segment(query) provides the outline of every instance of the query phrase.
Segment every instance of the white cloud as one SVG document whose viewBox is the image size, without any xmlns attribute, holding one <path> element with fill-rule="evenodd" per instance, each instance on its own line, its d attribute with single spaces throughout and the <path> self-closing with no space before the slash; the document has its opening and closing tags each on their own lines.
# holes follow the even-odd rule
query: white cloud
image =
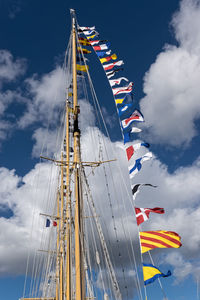
<svg viewBox="0 0 200 300">
<path fill-rule="evenodd" d="M 24 99 L 20 92 L 19 88 L 11 90 L 2 90 L 5 83 L 8 83 L 13 82 L 17 80 L 19 76 L 24 74 L 26 69 L 26 60 L 24 59 L 16 59 L 15 61 L 11 53 L 7 50 L 0 50 L 0 140 L 5 140 L 11 132 L 12 128 L 13 130 L 13 125 L 11 121 L 7 119 L 5 119 L 5 112 L 14 101 L 19 103 L 20 102 L 24 102 Z M 15 117 L 15 124 L 16 122 L 16 115 Z"/>
<path fill-rule="evenodd" d="M 55 124 L 58 119 L 58 116 L 60 112 L 59 109 L 64 109 L 66 88 L 66 80 L 65 75 L 63 71 L 59 66 L 56 69 L 49 73 L 42 76 L 42 78 L 38 78 L 36 74 L 33 77 L 26 80 L 26 84 L 27 84 L 31 100 L 27 103 L 27 109 L 24 114 L 20 119 L 18 124 L 21 129 L 25 128 L 35 122 L 41 122 L 47 126 L 50 122 Z"/>
<path fill-rule="evenodd" d="M 12 81 L 16 79 L 19 76 L 24 74 L 26 69 L 26 60 L 24 59 L 19 58 L 15 60 L 14 59 L 12 54 L 7 50 L 0 50 L 0 88 L 2 84 L 2 81 Z"/>
<path fill-rule="evenodd" d="M 180 45 L 178 46 L 166 45 L 164 51 L 157 56 L 156 61 L 151 66 L 144 79 L 144 92 L 146 95 L 141 101 L 140 105 L 145 117 L 146 124 L 149 129 L 148 133 L 155 143 L 165 143 L 169 145 L 176 146 L 182 145 L 187 146 L 191 141 L 193 137 L 197 135 L 197 131 L 195 127 L 195 121 L 199 119 L 200 115 L 200 93 L 199 89 L 200 67 L 200 56 L 199 52 L 200 40 L 200 36 L 198 28 L 200 17 L 200 2 L 195 0 L 183 0 L 181 3 L 180 11 L 174 15 L 172 22 L 176 37 Z"/>
</svg>

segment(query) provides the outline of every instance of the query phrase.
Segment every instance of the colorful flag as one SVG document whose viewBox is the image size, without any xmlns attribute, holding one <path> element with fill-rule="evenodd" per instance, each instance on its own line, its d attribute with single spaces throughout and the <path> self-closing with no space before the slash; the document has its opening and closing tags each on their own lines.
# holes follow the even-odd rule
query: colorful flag
<svg viewBox="0 0 200 300">
<path fill-rule="evenodd" d="M 53 221 L 47 218 L 46 221 L 46 227 L 55 226 L 57 226 L 57 222 L 55 221 Z"/>
<path fill-rule="evenodd" d="M 151 184 L 136 184 L 131 186 L 132 190 L 133 201 L 134 200 L 135 200 L 137 194 L 139 193 L 141 185 L 142 186 L 148 186 L 156 188 L 158 186 L 155 186 Z"/>
<path fill-rule="evenodd" d="M 116 72 L 123 70 L 123 68 L 119 68 L 117 69 L 116 69 L 112 71 L 106 72 L 106 75 L 108 79 L 109 79 L 114 76 Z"/>
<path fill-rule="evenodd" d="M 122 120 L 121 124 L 122 122 L 122 128 L 125 129 L 129 127 L 133 122 L 144 122 L 144 119 L 140 111 L 139 110 L 135 110 L 130 117 L 127 118 L 123 120 Z"/>
<path fill-rule="evenodd" d="M 161 214 L 165 214 L 163 213 L 165 212 L 163 208 L 158 207 L 152 208 L 141 208 L 135 207 L 135 211 L 137 223 L 137 225 L 139 225 L 145 221 L 146 221 L 150 218 L 149 217 L 150 212 Z"/>
<path fill-rule="evenodd" d="M 170 269 L 167 273 L 167 274 L 162 273 L 160 270 L 151 264 L 149 264 L 143 263 L 143 271 L 144 285 L 150 284 L 150 283 L 154 282 L 157 278 L 162 277 L 167 277 L 171 276 L 171 273 Z"/>
<path fill-rule="evenodd" d="M 100 51 L 96 52 L 96 53 L 98 57 L 102 57 L 106 55 L 110 55 L 111 54 L 111 50 L 107 51 Z"/>
<path fill-rule="evenodd" d="M 141 170 L 143 162 L 150 160 L 152 158 L 152 154 L 151 152 L 147 152 L 146 154 L 139 158 L 135 160 L 135 163 L 129 167 L 129 174 L 130 178 L 132 178 Z"/>
<path fill-rule="evenodd" d="M 92 46 L 96 44 L 102 43 L 106 43 L 109 41 L 107 40 L 92 40 L 94 41 L 89 41 Z"/>
<path fill-rule="evenodd" d="M 127 147 L 126 150 L 126 152 L 128 160 L 130 160 L 134 153 L 142 147 L 140 146 L 143 146 L 147 148 L 148 148 L 151 146 L 147 143 L 141 142 L 143 143 L 137 143 Z"/>
<path fill-rule="evenodd" d="M 148 231 L 140 232 L 139 234 L 140 236 L 141 252 L 144 253 L 153 249 L 158 248 L 178 248 L 182 246 L 181 241 L 180 243 L 181 238 L 176 232 L 159 230 L 157 231 Z"/>
<path fill-rule="evenodd" d="M 85 31 L 89 30 L 94 31 L 95 30 L 95 26 L 91 26 L 93 27 L 78 27 L 78 29 L 82 30 L 80 31 Z"/>
<path fill-rule="evenodd" d="M 133 82 L 130 82 L 128 86 L 115 88 L 112 88 L 113 94 L 115 96 L 122 93 L 128 93 L 132 92 L 132 90 Z"/>
<path fill-rule="evenodd" d="M 87 72 L 87 71 L 89 67 L 86 65 L 81 65 L 77 64 L 76 67 L 77 65 L 77 71 Z"/>
<path fill-rule="evenodd" d="M 83 53 L 82 52 L 85 54 L 88 54 L 92 52 L 88 50 L 81 47 L 78 47 L 77 49 L 79 53 Z"/>
<path fill-rule="evenodd" d="M 115 84 L 119 85 L 120 84 L 122 80 L 129 81 L 128 79 L 124 77 L 119 77 L 121 78 L 110 80 L 109 81 L 109 82 L 111 86 L 111 87 L 117 85 Z"/>
<path fill-rule="evenodd" d="M 124 113 L 125 113 L 129 112 L 132 107 L 133 107 L 133 103 L 128 103 L 122 106 L 119 106 L 118 109 L 118 113 L 120 118 Z"/>
<path fill-rule="evenodd" d="M 115 54 L 110 55 L 112 56 L 108 56 L 104 58 L 100 58 L 100 61 L 102 64 L 111 60 L 116 60 L 117 59 L 117 55 Z"/>
<path fill-rule="evenodd" d="M 110 70 L 116 66 L 120 66 L 124 64 L 125 63 L 121 60 L 119 61 L 105 65 L 103 65 L 103 67 L 105 71 Z"/>
<path fill-rule="evenodd" d="M 95 51 L 108 50 L 110 45 L 109 41 L 108 43 L 96 46 L 93 47 L 93 48 Z"/>
</svg>

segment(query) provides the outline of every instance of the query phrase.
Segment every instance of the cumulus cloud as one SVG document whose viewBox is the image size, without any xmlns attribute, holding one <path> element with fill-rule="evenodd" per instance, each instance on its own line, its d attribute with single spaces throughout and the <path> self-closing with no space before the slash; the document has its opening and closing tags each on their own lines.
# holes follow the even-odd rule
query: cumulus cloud
<svg viewBox="0 0 200 300">
<path fill-rule="evenodd" d="M 24 273 L 26 264 L 25 258 L 27 257 L 28 252 L 30 252 L 30 261 L 33 261 L 34 253 L 42 243 L 41 238 L 42 231 L 44 227 L 45 222 L 44 218 L 39 217 L 39 213 L 44 211 L 44 209 L 49 212 L 46 206 L 47 201 L 46 200 L 50 192 L 50 198 L 54 196 L 54 193 L 51 189 L 55 183 L 56 173 L 51 172 L 52 167 L 47 164 L 39 164 L 26 175 L 22 178 L 18 176 L 14 170 L 9 170 L 5 168 L 0 168 L 0 178 L 2 182 L 0 196 L 0 203 L 14 212 L 11 218 L 0 217 L 1 230 L 0 237 L 1 241 L 0 254 L 1 259 L 0 274 L 20 274 Z M 49 203 L 48 208 L 53 209 Z M 45 238 L 45 231 L 43 237 L 43 243 Z M 49 190 L 47 187 L 49 183 Z"/>
<path fill-rule="evenodd" d="M 148 133 L 155 143 L 162 143 L 174 146 L 188 146 L 193 137 L 197 135 L 197 130 L 194 123 L 200 118 L 200 94 L 199 89 L 200 67 L 200 56 L 199 52 L 200 42 L 199 26 L 200 14 L 200 2 L 195 0 L 183 0 L 180 6 L 180 10 L 174 16 L 172 20 L 172 25 L 174 29 L 175 35 L 179 44 L 178 46 L 170 45 L 166 45 L 163 51 L 157 56 L 156 60 L 151 66 L 149 70 L 145 75 L 144 80 L 144 90 L 145 96 L 140 103 L 141 109 L 145 117 L 147 127 L 149 128 Z"/>
<path fill-rule="evenodd" d="M 27 106 L 26 110 L 23 115 L 20 119 L 18 124 L 21 129 L 25 128 L 30 125 L 36 122 L 40 122 L 47 126 L 50 122 L 55 124 L 58 119 L 59 109 L 64 109 L 66 88 L 66 79 L 63 70 L 58 66 L 56 69 L 49 73 L 44 75 L 40 78 L 36 75 L 26 80 L 27 85 L 29 93 L 29 102 L 27 102 Z"/>
</svg>

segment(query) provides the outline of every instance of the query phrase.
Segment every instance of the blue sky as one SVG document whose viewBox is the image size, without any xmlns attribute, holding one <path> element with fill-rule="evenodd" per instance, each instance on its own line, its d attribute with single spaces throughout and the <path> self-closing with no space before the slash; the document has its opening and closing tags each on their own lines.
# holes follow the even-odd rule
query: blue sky
<svg viewBox="0 0 200 300">
<path fill-rule="evenodd" d="M 61 1 L 5 0 L 0 0 L 0 164 L 0 176 L 2 184 L 0 191 L 0 220 L 2 227 L 0 238 L 2 248 L 0 252 L 0 282 L 2 299 L 11 300 L 20 298 L 23 291 L 23 277 L 27 251 L 21 248 L 22 244 L 27 245 L 29 229 L 26 211 L 30 212 L 32 202 L 24 203 L 23 195 L 29 196 L 28 191 L 37 170 L 42 141 L 48 122 L 48 115 L 52 116 L 51 105 L 51 97 L 55 89 L 60 86 L 58 79 L 71 28 L 70 8 L 75 8 L 80 26 L 95 26 L 102 39 L 108 39 L 111 43 L 111 48 L 125 63 L 123 75 L 134 82 L 134 101 L 144 114 L 146 124 L 142 138 L 149 142 L 155 158 L 152 164 L 147 166 L 146 173 L 139 175 L 141 180 L 151 180 L 160 186 L 158 192 L 151 194 L 145 192 L 141 193 L 141 207 L 150 203 L 144 200 L 150 197 L 154 206 L 166 207 L 166 215 L 152 218 L 150 229 L 157 229 L 157 225 L 179 232 L 183 239 L 183 246 L 180 250 L 165 252 L 160 259 L 163 263 L 164 271 L 170 268 L 173 272 L 173 278 L 166 279 L 163 283 L 168 299 L 186 300 L 191 299 L 199 299 L 196 294 L 196 278 L 199 272 L 199 249 L 200 241 L 198 229 L 200 224 L 199 189 L 200 169 L 199 152 L 200 104 L 199 99 L 200 57 L 199 53 L 200 45 L 200 4 L 199 0 L 169 1 L 154 0 L 150 1 L 138 0 L 118 2 L 110 1 Z M 119 128 L 117 124 L 116 111 L 108 82 L 94 53 L 90 58 L 90 71 L 107 123 L 113 144 L 120 140 Z M 149 299 L 163 299 L 157 282 L 148 289 Z M 53 130 L 49 138 L 55 138 Z M 25 235 L 20 241 L 20 232 Z M 8 288 L 12 282 L 13 290 Z M 115 124 L 111 126 L 110 120 Z"/>
</svg>

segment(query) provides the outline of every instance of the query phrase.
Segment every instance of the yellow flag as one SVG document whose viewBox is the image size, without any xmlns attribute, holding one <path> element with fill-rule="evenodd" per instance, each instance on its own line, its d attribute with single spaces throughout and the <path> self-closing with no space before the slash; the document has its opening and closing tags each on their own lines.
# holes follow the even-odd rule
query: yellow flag
<svg viewBox="0 0 200 300">
<path fill-rule="evenodd" d="M 100 61 L 102 63 L 110 61 L 112 58 L 112 60 L 116 60 L 117 59 L 117 55 L 115 54 L 111 54 L 113 55 L 103 58 L 101 58 Z"/>
<path fill-rule="evenodd" d="M 87 36 L 87 39 L 93 39 L 96 35 L 97 34 L 93 34 L 95 35 Z"/>
<path fill-rule="evenodd" d="M 115 99 L 116 106 L 118 104 L 122 104 L 124 100 L 124 98 L 120 99 Z"/>
<path fill-rule="evenodd" d="M 81 65 L 77 64 L 76 67 L 77 65 L 77 71 L 87 72 L 87 71 L 89 67 L 87 65 L 85 66 L 86 65 Z"/>
</svg>

